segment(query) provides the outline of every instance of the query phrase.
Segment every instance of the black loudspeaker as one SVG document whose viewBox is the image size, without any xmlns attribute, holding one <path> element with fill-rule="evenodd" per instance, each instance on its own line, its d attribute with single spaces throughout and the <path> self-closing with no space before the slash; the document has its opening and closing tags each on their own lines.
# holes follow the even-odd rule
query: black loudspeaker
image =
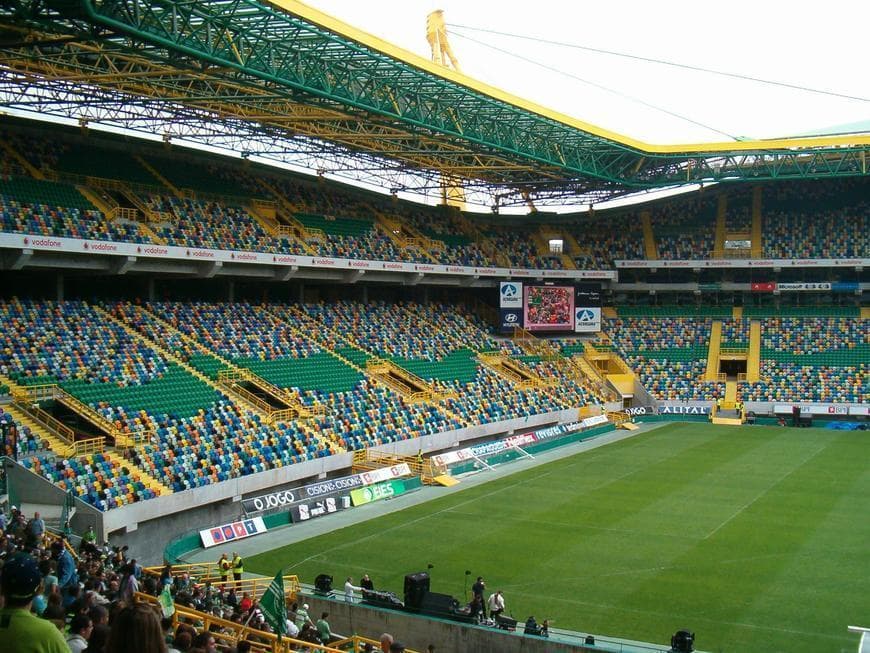
<svg viewBox="0 0 870 653">
<path fill-rule="evenodd" d="M 321 574 L 316 577 L 314 584 L 315 590 L 320 593 L 328 594 L 332 591 L 332 587 L 333 577 L 329 575 L 325 574 Z"/>
<path fill-rule="evenodd" d="M 444 618 L 452 617 L 459 606 L 458 601 L 453 597 L 449 595 L 430 592 L 425 592 L 419 607 L 421 613 L 433 616 Z"/>
<path fill-rule="evenodd" d="M 495 620 L 496 626 L 500 629 L 510 631 L 516 631 L 517 622 L 515 619 L 500 615 L 496 615 Z"/>
<path fill-rule="evenodd" d="M 671 651 L 674 653 L 692 653 L 694 650 L 694 644 L 695 634 L 687 630 L 679 630 L 672 636 L 671 645 Z"/>
<path fill-rule="evenodd" d="M 404 582 L 404 603 L 407 608 L 419 609 L 424 595 L 429 591 L 430 585 L 430 578 L 428 572 L 418 572 L 413 574 L 406 574 Z"/>
<path fill-rule="evenodd" d="M 585 644 L 588 645 L 594 646 L 595 644 L 595 639 L 593 635 L 587 635 L 585 639 Z"/>
<path fill-rule="evenodd" d="M 363 602 L 378 607 L 383 607 L 387 608 L 400 609 L 404 607 L 402 601 L 392 592 L 369 590 L 362 590 Z"/>
</svg>

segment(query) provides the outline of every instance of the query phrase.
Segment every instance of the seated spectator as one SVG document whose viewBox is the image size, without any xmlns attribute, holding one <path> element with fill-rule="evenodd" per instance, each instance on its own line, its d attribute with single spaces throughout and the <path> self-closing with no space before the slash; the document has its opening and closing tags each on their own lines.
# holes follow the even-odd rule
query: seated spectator
<svg viewBox="0 0 870 653">
<path fill-rule="evenodd" d="M 80 613 L 74 615 L 71 621 L 66 642 L 70 649 L 71 653 L 82 653 L 88 646 L 88 641 L 91 635 L 93 628 L 93 624 L 90 617 Z"/>
<path fill-rule="evenodd" d="M 141 603 L 132 603 L 121 608 L 112 623 L 111 631 L 106 648 L 106 653 L 167 653 L 167 649 L 160 626 L 160 622 L 156 612 L 149 605 Z"/>
</svg>

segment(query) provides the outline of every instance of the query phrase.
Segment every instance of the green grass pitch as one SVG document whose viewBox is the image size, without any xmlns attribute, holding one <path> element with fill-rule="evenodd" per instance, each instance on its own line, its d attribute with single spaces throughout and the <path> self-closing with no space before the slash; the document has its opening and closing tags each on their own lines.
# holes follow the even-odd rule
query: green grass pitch
<svg viewBox="0 0 870 653">
<path fill-rule="evenodd" d="M 310 584 L 318 573 L 331 573 L 340 588 L 345 577 L 370 573 L 377 587 L 401 594 L 404 575 L 433 565 L 431 590 L 464 598 L 466 568 L 486 578 L 488 590 L 504 589 L 508 612 L 517 617 L 552 618 L 557 627 L 665 644 L 675 630 L 686 627 L 697 632 L 696 648 L 714 652 L 814 653 L 856 651 L 858 637 L 847 632 L 847 625 L 870 625 L 870 433 L 774 427 L 729 427 L 677 422 L 632 438 L 537 467 L 395 513 L 250 558 L 251 571 L 273 575 L 281 566 Z"/>
</svg>

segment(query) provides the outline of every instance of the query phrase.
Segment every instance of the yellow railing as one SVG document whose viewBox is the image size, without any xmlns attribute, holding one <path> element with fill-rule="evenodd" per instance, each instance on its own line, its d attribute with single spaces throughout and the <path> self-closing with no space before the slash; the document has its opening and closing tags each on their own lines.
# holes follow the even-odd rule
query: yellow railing
<svg viewBox="0 0 870 653">
<path fill-rule="evenodd" d="M 136 221 L 139 217 L 139 211 L 137 208 L 123 207 L 119 206 L 115 208 L 113 217 Z"/>
<path fill-rule="evenodd" d="M 265 210 L 277 210 L 278 206 L 279 206 L 277 202 L 271 200 L 267 200 L 258 198 L 255 198 L 250 201 L 255 208 Z"/>
<path fill-rule="evenodd" d="M 354 638 L 336 641 L 329 645 L 309 643 L 287 637 L 280 638 L 275 634 L 256 629 L 178 604 L 176 604 L 173 616 L 173 630 L 181 623 L 189 623 L 200 631 L 208 631 L 213 636 L 219 647 L 234 649 L 240 641 L 247 640 L 251 642 L 253 649 L 264 652 L 281 653 L 289 653 L 293 651 L 302 651 L 312 653 L 346 653 L 350 644 L 356 645 Z M 154 606 L 155 612 L 161 615 L 161 607 L 156 597 L 138 591 L 135 596 L 137 601 Z"/>
<path fill-rule="evenodd" d="M 201 585 L 207 582 L 217 585 L 222 583 L 218 562 L 206 562 L 204 563 L 182 564 L 171 565 L 173 576 L 178 576 L 183 573 L 187 573 L 193 585 Z M 247 592 L 254 598 L 261 596 L 271 582 L 272 578 L 259 576 L 243 578 L 237 586 L 230 575 L 227 584 L 237 588 L 237 593 Z M 283 575 L 285 593 L 286 597 L 295 597 L 302 588 L 296 575 Z M 161 565 L 143 568 L 144 572 L 155 577 L 159 577 L 164 569 Z"/>
<path fill-rule="evenodd" d="M 96 437 L 98 438 L 90 438 L 76 441 L 74 444 L 75 456 L 87 455 L 104 451 L 105 447 L 105 440 L 102 438 Z"/>
<path fill-rule="evenodd" d="M 60 440 L 64 444 L 68 446 L 74 446 L 75 433 L 71 428 L 65 425 L 34 403 L 34 400 L 27 393 L 23 393 L 13 390 L 13 405 L 22 411 Z"/>
<path fill-rule="evenodd" d="M 63 402 L 69 408 L 78 413 L 99 427 L 112 437 L 116 439 L 122 435 L 115 425 L 95 410 L 71 394 L 59 387 L 56 387 L 55 398 Z"/>
<path fill-rule="evenodd" d="M 748 353 L 748 346 L 741 347 L 720 347 L 720 355 L 742 355 Z"/>
</svg>

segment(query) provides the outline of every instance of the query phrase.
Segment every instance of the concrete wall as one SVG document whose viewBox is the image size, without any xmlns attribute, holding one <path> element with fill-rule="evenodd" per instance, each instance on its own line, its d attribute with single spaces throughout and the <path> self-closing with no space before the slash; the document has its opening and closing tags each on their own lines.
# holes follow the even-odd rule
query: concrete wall
<svg viewBox="0 0 870 653">
<path fill-rule="evenodd" d="M 17 464 L 8 466 L 6 471 L 16 499 L 24 503 L 62 506 L 66 497 L 66 492 L 44 478 L 31 472 L 22 466 Z M 104 534 L 102 530 L 103 512 L 77 498 L 75 504 L 75 511 L 71 520 L 71 525 L 73 532 L 82 533 L 90 526 L 94 526 L 97 533 L 98 538 L 103 538 Z"/>
<path fill-rule="evenodd" d="M 596 648 L 556 641 L 556 637 L 546 638 L 522 635 L 522 621 L 518 625 L 518 632 L 509 632 L 490 627 L 482 627 L 391 610 L 384 610 L 360 604 L 349 604 L 342 601 L 307 595 L 303 600 L 309 604 L 309 614 L 315 622 L 325 610 L 329 615 L 328 620 L 333 632 L 346 636 L 357 634 L 375 639 L 382 633 L 388 632 L 408 647 L 418 651 L 425 651 L 429 644 L 435 644 L 437 653 L 570 653 L 601 650 Z"/>
</svg>

